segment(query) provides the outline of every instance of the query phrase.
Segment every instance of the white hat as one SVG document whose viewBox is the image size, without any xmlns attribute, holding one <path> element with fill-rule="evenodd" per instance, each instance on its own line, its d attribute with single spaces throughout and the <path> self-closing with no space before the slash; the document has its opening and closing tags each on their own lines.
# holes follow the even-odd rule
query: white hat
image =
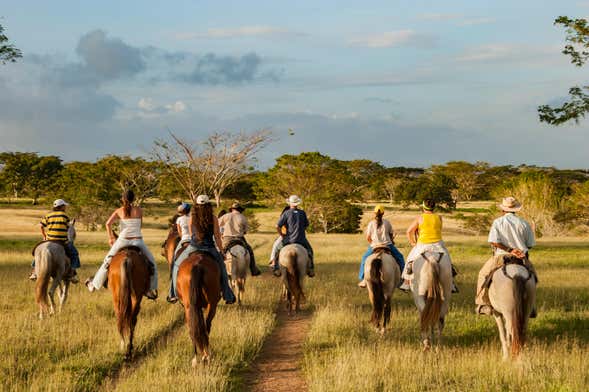
<svg viewBox="0 0 589 392">
<path fill-rule="evenodd" d="M 302 203 L 302 200 L 296 195 L 291 195 L 286 201 L 289 205 L 293 206 L 297 206 Z"/>
<path fill-rule="evenodd" d="M 196 204 L 202 205 L 205 204 L 209 203 L 209 201 L 210 201 L 208 196 L 203 194 L 204 195 L 199 195 L 196 200 Z"/>
<path fill-rule="evenodd" d="M 522 204 L 515 198 L 510 196 L 510 197 L 503 198 L 502 202 L 498 207 L 502 210 L 506 212 L 516 212 L 522 209 Z"/>
<path fill-rule="evenodd" d="M 54 208 L 62 206 L 65 206 L 70 205 L 62 199 L 58 199 L 53 202 L 53 206 Z"/>
</svg>

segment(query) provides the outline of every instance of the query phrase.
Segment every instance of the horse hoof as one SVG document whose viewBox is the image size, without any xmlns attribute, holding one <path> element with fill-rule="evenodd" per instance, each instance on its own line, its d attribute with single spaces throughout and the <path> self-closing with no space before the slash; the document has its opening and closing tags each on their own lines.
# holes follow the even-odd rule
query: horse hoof
<svg viewBox="0 0 589 392">
<path fill-rule="evenodd" d="M 196 356 L 192 359 L 191 364 L 191 365 L 194 369 L 195 368 L 198 366 L 198 362 Z"/>
</svg>

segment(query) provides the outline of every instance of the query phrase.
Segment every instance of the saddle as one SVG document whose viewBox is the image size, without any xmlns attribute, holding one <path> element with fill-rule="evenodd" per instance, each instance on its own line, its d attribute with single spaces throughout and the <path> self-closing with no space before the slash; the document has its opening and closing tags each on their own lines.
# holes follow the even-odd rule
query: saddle
<svg viewBox="0 0 589 392">
<path fill-rule="evenodd" d="M 384 253 L 388 254 L 392 256 L 392 253 L 389 247 L 385 246 L 383 246 L 374 248 L 373 247 L 372 254 Z"/>
<path fill-rule="evenodd" d="M 122 248 L 116 253 L 126 252 L 133 251 L 134 251 L 140 255 L 142 260 L 146 266 L 149 272 L 150 276 L 154 274 L 154 269 L 153 265 L 152 265 L 144 254 L 139 247 L 135 246 L 126 246 Z"/>
<path fill-rule="evenodd" d="M 65 251 L 66 251 L 66 255 L 70 255 L 69 254 L 68 248 L 65 246 L 65 242 L 60 240 L 42 240 L 44 241 L 40 241 L 33 247 L 32 252 L 33 257 L 37 248 L 37 247 L 44 243 L 49 242 L 55 243 L 60 245 L 63 246 Z"/>
<path fill-rule="evenodd" d="M 174 260 L 176 260 L 184 251 L 190 243 L 190 241 L 185 241 L 174 255 Z"/>
<path fill-rule="evenodd" d="M 492 281 L 492 275 L 497 271 L 501 269 L 505 277 L 512 278 L 507 274 L 506 267 L 511 264 L 523 266 L 528 271 L 529 280 L 533 275 L 536 280 L 537 284 L 537 278 L 535 274 L 531 271 L 527 264 L 527 258 L 519 258 L 512 254 L 501 257 L 501 263 L 491 270 L 489 274 L 488 274 L 482 287 L 485 289 L 489 288 Z"/>
<path fill-rule="evenodd" d="M 229 252 L 231 248 L 237 245 L 240 245 L 247 249 L 247 247 L 244 240 L 242 239 L 233 239 L 222 249 L 222 253 L 224 257 L 228 251 Z"/>
</svg>

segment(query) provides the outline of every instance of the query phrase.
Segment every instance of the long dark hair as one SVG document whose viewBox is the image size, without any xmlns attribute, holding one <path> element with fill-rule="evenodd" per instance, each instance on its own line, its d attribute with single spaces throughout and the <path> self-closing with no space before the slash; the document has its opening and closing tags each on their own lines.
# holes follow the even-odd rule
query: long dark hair
<svg viewBox="0 0 589 392">
<path fill-rule="evenodd" d="M 123 208 L 124 212 L 124 216 L 125 218 L 130 217 L 132 209 L 132 204 L 135 199 L 135 196 L 133 191 L 131 190 L 127 190 L 123 193 L 122 198 Z"/>
<path fill-rule="evenodd" d="M 209 202 L 204 204 L 196 204 L 191 208 L 192 222 L 195 228 L 195 235 L 198 240 L 202 240 L 206 232 L 212 231 L 214 226 L 213 219 L 214 218 L 212 206 Z"/>
<path fill-rule="evenodd" d="M 378 211 L 376 212 L 375 213 L 375 217 L 377 225 L 377 228 L 379 228 L 381 227 L 383 222 L 383 218 L 384 212 Z"/>
<path fill-rule="evenodd" d="M 427 211 L 432 211 L 435 209 L 436 205 L 436 204 L 435 200 L 431 199 L 425 199 L 422 204 L 422 208 Z"/>
</svg>

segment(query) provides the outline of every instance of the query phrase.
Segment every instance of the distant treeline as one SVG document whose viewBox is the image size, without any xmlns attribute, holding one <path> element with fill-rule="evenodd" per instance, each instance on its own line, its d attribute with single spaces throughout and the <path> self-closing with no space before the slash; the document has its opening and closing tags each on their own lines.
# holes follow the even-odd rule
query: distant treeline
<svg viewBox="0 0 589 392">
<path fill-rule="evenodd" d="M 302 197 L 311 217 L 313 230 L 327 232 L 352 232 L 357 230 L 361 212 L 356 203 L 372 200 L 395 202 L 407 207 L 419 203 L 426 198 L 434 198 L 444 209 L 453 210 L 459 201 L 489 200 L 512 194 L 522 199 L 538 230 L 550 234 L 572 224 L 587 224 L 589 215 L 586 211 L 589 204 L 589 170 L 562 170 L 551 167 L 521 166 L 496 166 L 483 162 L 454 161 L 425 168 L 387 167 L 367 159 L 345 161 L 335 159 L 317 152 L 277 157 L 275 165 L 266 171 L 257 171 L 249 167 L 217 196 L 223 205 L 235 199 L 245 203 L 269 206 L 282 206 L 288 194 L 297 194 Z M 0 192 L 7 199 L 30 198 L 36 204 L 40 198 L 63 198 L 71 202 L 75 212 L 89 225 L 103 222 L 106 212 L 117 204 L 122 190 L 132 187 L 140 203 L 147 198 L 157 198 L 166 201 L 186 200 L 190 198 L 170 173 L 170 164 L 148 158 L 110 155 L 93 162 L 63 162 L 59 156 L 43 156 L 36 153 L 0 152 Z"/>
</svg>

